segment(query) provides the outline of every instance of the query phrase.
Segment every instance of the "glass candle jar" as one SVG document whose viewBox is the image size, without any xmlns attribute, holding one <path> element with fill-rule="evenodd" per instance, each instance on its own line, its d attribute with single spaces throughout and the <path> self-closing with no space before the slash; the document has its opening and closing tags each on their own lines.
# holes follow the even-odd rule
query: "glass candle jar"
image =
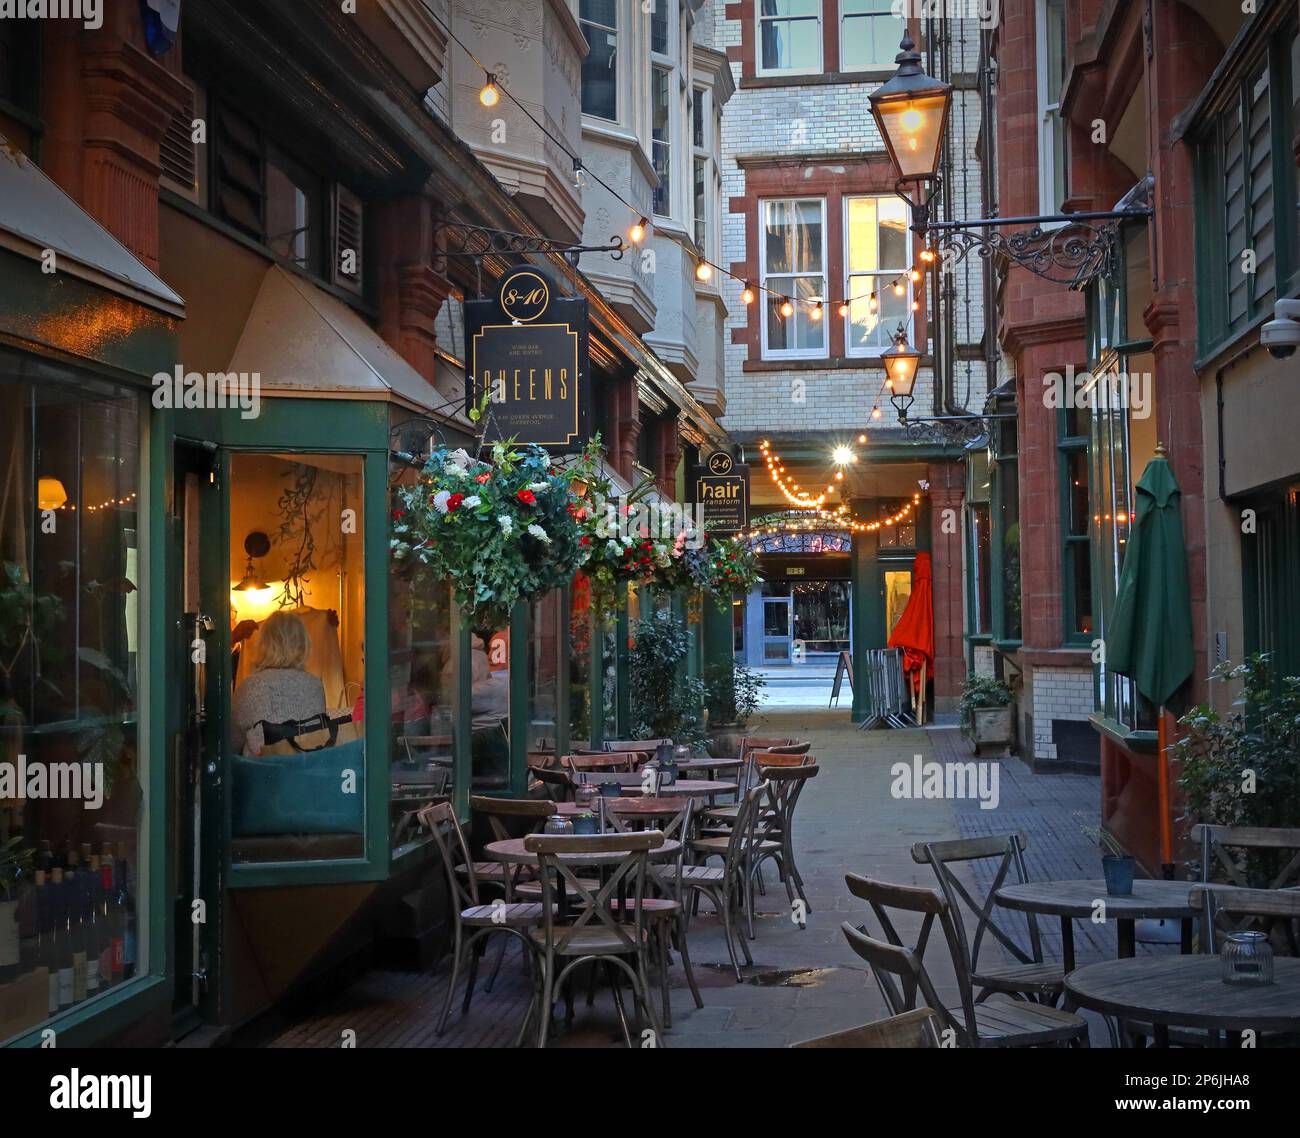
<svg viewBox="0 0 1300 1138">
<path fill-rule="evenodd" d="M 543 833 L 547 835 L 556 836 L 572 835 L 574 831 L 573 823 L 563 815 L 553 814 L 547 818 L 543 828 Z"/>
<path fill-rule="evenodd" d="M 1220 952 L 1223 982 L 1230 984 L 1247 985 L 1272 985 L 1274 978 L 1273 952 L 1266 935 L 1258 931 L 1239 931 L 1227 934 Z"/>
<path fill-rule="evenodd" d="M 577 786 L 574 791 L 574 800 L 577 805 L 585 807 L 590 807 L 597 796 L 597 790 L 592 784 L 584 783 Z"/>
</svg>

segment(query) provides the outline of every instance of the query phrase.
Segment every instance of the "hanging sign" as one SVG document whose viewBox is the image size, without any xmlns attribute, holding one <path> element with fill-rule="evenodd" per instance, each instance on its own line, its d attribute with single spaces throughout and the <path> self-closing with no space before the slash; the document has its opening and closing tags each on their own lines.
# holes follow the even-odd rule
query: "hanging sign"
<svg viewBox="0 0 1300 1138">
<path fill-rule="evenodd" d="M 708 455 L 701 467 L 697 469 L 695 481 L 695 499 L 700 511 L 701 521 L 715 532 L 732 532 L 744 529 L 749 523 L 749 466 L 737 464 L 729 453 L 719 450 Z"/>
<path fill-rule="evenodd" d="M 511 269 L 502 276 L 494 297 L 464 302 L 467 351 L 467 407 L 476 407 L 486 390 L 491 398 L 486 413 L 485 440 L 489 443 L 511 438 L 562 453 L 581 450 L 589 437 L 590 406 L 588 308 L 586 298 L 563 296 L 549 272 L 533 267 Z"/>
</svg>

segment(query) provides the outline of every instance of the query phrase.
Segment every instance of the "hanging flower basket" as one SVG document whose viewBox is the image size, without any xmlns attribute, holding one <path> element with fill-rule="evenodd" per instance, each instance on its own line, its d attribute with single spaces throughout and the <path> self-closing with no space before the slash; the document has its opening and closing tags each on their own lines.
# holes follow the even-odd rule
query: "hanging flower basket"
<svg viewBox="0 0 1300 1138">
<path fill-rule="evenodd" d="M 473 629 L 483 632 L 504 628 L 517 601 L 531 602 L 571 580 L 590 555 L 577 516 L 581 511 L 570 485 L 584 476 L 585 460 L 569 470 L 556 470 L 544 449 L 505 442 L 492 447 L 490 461 L 476 459 L 464 450 L 435 449 L 414 483 L 393 488 L 391 553 L 396 570 L 423 566 L 451 582 L 455 598 Z"/>
<path fill-rule="evenodd" d="M 729 607 L 735 595 L 747 593 L 761 583 L 757 558 L 747 542 L 735 537 L 718 538 L 710 536 L 705 547 L 691 555 L 690 566 L 694 582 L 722 608 Z"/>
</svg>

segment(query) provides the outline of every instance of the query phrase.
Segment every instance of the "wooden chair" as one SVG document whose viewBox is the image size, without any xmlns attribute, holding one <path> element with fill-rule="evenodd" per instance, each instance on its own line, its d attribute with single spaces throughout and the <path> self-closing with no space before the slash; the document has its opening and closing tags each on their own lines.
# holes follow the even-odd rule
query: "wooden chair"
<svg viewBox="0 0 1300 1138">
<path fill-rule="evenodd" d="M 1300 828 L 1231 827 L 1201 824 L 1193 827 L 1190 836 L 1200 849 L 1200 880 L 1207 883 L 1216 880 L 1216 869 L 1222 882 L 1244 888 L 1259 887 L 1247 879 L 1246 856 L 1252 853 L 1266 855 L 1273 854 L 1274 871 L 1263 887 L 1269 889 L 1300 885 Z"/>
<path fill-rule="evenodd" d="M 631 773 L 635 771 L 639 760 L 639 754 L 633 751 L 622 751 L 609 753 L 566 755 L 561 762 L 570 772 L 577 773 L 608 772 Z"/>
<path fill-rule="evenodd" d="M 1208 889 L 1193 887 L 1189 897 L 1191 908 L 1203 914 L 1201 947 L 1204 953 L 1213 954 L 1219 952 L 1218 933 L 1221 928 L 1227 931 L 1259 931 L 1265 933 L 1275 950 L 1282 947 L 1289 956 L 1300 956 L 1300 889 L 1250 889 L 1224 888 Z"/>
<path fill-rule="evenodd" d="M 765 760 L 759 768 L 767 788 L 766 805 L 755 817 L 755 852 L 752 870 L 761 889 L 762 884 L 761 869 L 767 859 L 776 861 L 792 907 L 798 894 L 803 903 L 805 913 L 812 911 L 794 855 L 793 836 L 794 816 L 797 804 L 808 781 L 818 775 L 820 766 L 811 761 L 788 765 L 769 765 Z M 776 843 L 778 848 L 773 852 L 767 843 Z M 771 756 L 775 758 L 795 758 L 799 756 Z"/>
<path fill-rule="evenodd" d="M 782 767 L 801 766 L 816 761 L 806 752 L 811 744 L 803 744 L 797 752 L 753 751 L 750 758 L 741 769 L 738 788 L 741 795 L 761 780 L 761 768 L 766 767 Z M 719 806 L 709 807 L 700 813 L 702 818 L 707 823 L 711 822 L 728 824 L 739 809 L 738 803 L 727 803 Z"/>
<path fill-rule="evenodd" d="M 677 839 L 682 844 L 669 872 L 663 872 L 652 861 L 647 867 L 648 878 L 660 895 L 643 899 L 643 909 L 653 934 L 660 977 L 663 1021 L 665 1028 L 672 1027 L 668 980 L 669 942 L 674 941 L 681 956 L 683 970 L 697 1008 L 702 1008 L 704 1004 L 694 975 L 687 945 L 686 913 L 681 897 L 681 875 L 695 807 L 694 798 L 687 797 L 679 810 L 658 827 L 667 840 Z M 617 833 L 633 832 L 639 820 L 643 822 L 646 816 L 619 810 L 619 799 L 613 799 L 606 810 L 606 816 Z"/>
<path fill-rule="evenodd" d="M 440 1036 L 445 1030 L 461 968 L 469 967 L 462 1007 L 462 1016 L 468 1013 L 477 977 L 478 964 L 482 954 L 478 946 L 497 931 L 513 936 L 523 944 L 526 959 L 534 953 L 536 947 L 526 931 L 542 923 L 542 906 L 538 903 L 483 903 L 466 838 L 453 809 L 448 802 L 424 807 L 418 814 L 419 823 L 430 833 L 438 849 L 447 877 L 453 925 L 452 968 L 445 1001 L 435 1030 Z M 521 1042 L 527 1022 L 526 1017 L 517 1042 Z M 473 930 L 467 940 L 465 930 Z"/>
<path fill-rule="evenodd" d="M 891 884 L 848 873 L 845 881 L 851 893 L 869 904 L 887 940 L 880 941 L 846 923 L 841 927 L 852 948 L 870 964 L 881 993 L 892 1015 L 915 1009 L 918 995 L 956 1032 L 960 1046 L 1018 1047 L 1068 1044 L 1088 1046 L 1088 1026 L 1081 1017 L 1044 1004 L 1015 1000 L 1000 992 L 976 1004 L 965 949 L 954 925 L 953 916 L 943 895 L 930 888 Z M 943 1007 L 925 967 L 924 954 L 936 921 L 942 931 L 957 980 L 960 1005 L 951 1009 Z M 920 931 L 913 945 L 905 945 L 890 916 L 890 909 L 922 916 Z"/>
<path fill-rule="evenodd" d="M 604 749 L 609 752 L 637 752 L 649 756 L 653 754 L 661 744 L 673 745 L 673 740 L 668 738 L 658 738 L 656 739 L 621 740 L 606 741 Z"/>
<path fill-rule="evenodd" d="M 638 1013 L 638 1044 L 640 1040 L 640 1011 L 644 1013 L 656 1035 L 656 1045 L 663 1046 L 662 1031 L 648 994 L 647 966 L 648 942 L 643 903 L 649 852 L 663 845 L 663 832 L 649 831 L 577 837 L 530 834 L 524 840 L 526 850 L 537 855 L 542 886 L 542 927 L 531 932 L 540 954 L 538 1047 L 546 1047 L 554 999 L 579 966 L 603 961 L 612 974 L 614 999 L 627 1047 L 633 1046 L 619 988 L 618 969 L 628 979 Z M 606 866 L 603 883 L 591 883 L 575 875 L 573 863 L 563 857 L 576 854 L 597 858 Z M 580 905 L 573 923 L 562 926 L 554 920 L 560 889 L 570 889 L 580 897 Z M 629 905 L 619 910 L 611 902 L 631 886 Z"/>
<path fill-rule="evenodd" d="M 505 840 L 540 830 L 549 816 L 555 813 L 555 804 L 551 801 L 535 799 L 513 799 L 484 796 L 471 796 L 469 803 L 471 813 L 483 816 L 487 821 L 494 841 Z M 527 867 L 488 861 L 482 861 L 456 867 L 463 877 L 471 870 L 480 882 L 487 881 L 502 885 L 506 892 L 506 900 L 512 900 L 511 893 L 522 880 L 530 876 Z"/>
<path fill-rule="evenodd" d="M 573 782 L 570 774 L 567 770 L 559 768 L 537 768 L 532 771 L 533 775 L 543 787 L 549 800 L 556 803 L 571 800 L 573 791 Z"/>
<path fill-rule="evenodd" d="M 708 897 L 723 920 L 725 938 L 738 983 L 742 980 L 733 941 L 739 938 L 747 965 L 753 963 L 745 938 L 735 936 L 734 910 L 739 907 L 746 920 L 749 939 L 754 939 L 753 918 L 753 859 L 756 852 L 754 829 L 756 813 L 767 793 L 767 785 L 761 784 L 748 792 L 728 834 L 723 837 L 696 838 L 689 842 L 690 855 L 706 860 L 714 856 L 723 859 L 721 868 L 700 864 L 683 866 L 681 880 L 684 886 Z M 694 908 L 698 908 L 698 896 L 693 898 Z"/>
<path fill-rule="evenodd" d="M 976 1002 L 981 1002 L 995 991 L 1022 995 L 1055 1005 L 1063 992 L 1064 971 L 1061 965 L 1044 963 L 1040 935 L 1035 914 L 1027 914 L 1029 942 L 1028 952 L 994 921 L 996 892 L 1005 884 L 1028 882 L 1024 860 L 1025 834 L 1017 832 L 986 837 L 917 843 L 910 850 L 915 863 L 931 865 L 951 913 L 973 983 L 980 991 Z M 954 871 L 954 866 L 975 861 L 996 862 L 989 887 L 979 896 L 973 896 Z M 990 962 L 981 968 L 979 957 L 987 938 L 999 943 L 1016 961 L 1008 964 Z M 975 918 L 974 938 L 968 939 L 963 918 L 963 904 Z"/>
<path fill-rule="evenodd" d="M 938 1048 L 942 1023 L 937 1014 L 928 1007 L 922 1007 L 886 1019 L 792 1044 L 793 1049 L 864 1049 L 887 1048 Z"/>
</svg>

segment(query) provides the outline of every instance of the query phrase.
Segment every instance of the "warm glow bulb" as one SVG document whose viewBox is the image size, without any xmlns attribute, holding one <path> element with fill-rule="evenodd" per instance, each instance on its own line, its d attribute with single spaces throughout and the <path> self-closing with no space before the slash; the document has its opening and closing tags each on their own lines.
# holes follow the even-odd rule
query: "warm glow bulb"
<svg viewBox="0 0 1300 1138">
<path fill-rule="evenodd" d="M 920 270 L 914 267 L 910 271 L 910 277 L 913 283 L 918 283 L 921 281 L 922 277 Z"/>
<path fill-rule="evenodd" d="M 479 98 L 482 105 L 488 108 L 495 107 L 500 101 L 500 92 L 492 75 L 488 73 L 484 87 L 480 91 Z"/>
<path fill-rule="evenodd" d="M 899 297 L 903 296 L 905 291 L 904 284 L 900 281 L 895 281 L 892 286 L 894 294 Z"/>
<path fill-rule="evenodd" d="M 873 419 L 877 419 L 881 418 L 881 411 L 878 405 L 873 407 L 871 415 Z"/>
<path fill-rule="evenodd" d="M 878 301 L 875 293 L 874 292 L 869 296 L 868 309 L 871 314 L 875 314 L 878 310 Z"/>
<path fill-rule="evenodd" d="M 922 113 L 914 107 L 909 107 L 902 115 L 900 119 L 900 124 L 904 130 L 910 133 L 914 133 L 922 129 L 924 121 Z"/>
<path fill-rule="evenodd" d="M 793 306 L 790 300 L 784 299 L 780 307 L 780 313 L 782 317 L 788 318 L 793 315 Z"/>
<path fill-rule="evenodd" d="M 634 244 L 639 244 L 645 239 L 647 228 L 647 223 L 646 219 L 642 217 L 637 220 L 632 226 L 629 231 L 629 239 Z"/>
<path fill-rule="evenodd" d="M 748 305 L 752 304 L 755 298 L 754 290 L 751 285 L 747 282 L 744 287 L 741 293 L 741 299 L 743 304 Z"/>
<path fill-rule="evenodd" d="M 834 448 L 832 455 L 833 462 L 837 465 L 844 466 L 853 460 L 853 451 L 847 446 L 840 445 Z"/>
<path fill-rule="evenodd" d="M 813 306 L 810 313 L 810 317 L 814 322 L 822 320 L 823 308 L 821 302 L 817 302 Z"/>
<path fill-rule="evenodd" d="M 838 314 L 841 318 L 849 316 L 849 306 L 847 302 L 841 302 L 838 308 Z"/>
<path fill-rule="evenodd" d="M 700 261 L 697 265 L 695 272 L 696 279 L 701 282 L 705 282 L 709 280 L 712 274 L 711 266 L 705 261 Z"/>
</svg>

